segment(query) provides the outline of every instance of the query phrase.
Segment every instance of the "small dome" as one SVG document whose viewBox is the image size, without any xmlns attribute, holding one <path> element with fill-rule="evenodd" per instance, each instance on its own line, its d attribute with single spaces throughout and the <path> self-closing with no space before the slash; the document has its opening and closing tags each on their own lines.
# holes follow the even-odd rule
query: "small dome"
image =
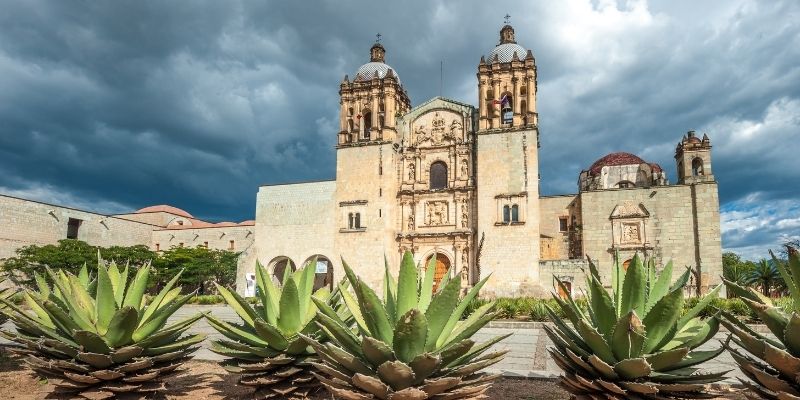
<svg viewBox="0 0 800 400">
<path fill-rule="evenodd" d="M 634 154 L 623 152 L 614 152 L 616 153 L 611 153 L 599 159 L 593 163 L 589 169 L 590 175 L 598 175 L 604 166 L 639 165 L 646 162 Z"/>
<path fill-rule="evenodd" d="M 699 144 L 701 143 L 701 139 L 695 136 L 692 136 L 687 139 L 688 143 Z"/>
<path fill-rule="evenodd" d="M 487 63 L 492 63 L 494 60 L 494 56 L 497 55 L 498 57 L 498 61 L 502 63 L 511 62 L 513 58 L 513 54 L 516 52 L 519 60 L 523 60 L 527 54 L 527 50 L 518 44 L 514 43 L 504 43 L 496 46 L 489 54 L 487 60 L 486 58 Z"/>
<path fill-rule="evenodd" d="M 146 213 L 163 212 L 187 218 L 194 218 L 191 214 L 181 209 L 172 206 L 166 205 L 154 205 L 137 210 L 135 213 Z"/>
<path fill-rule="evenodd" d="M 390 69 L 392 70 L 392 75 L 400 84 L 400 79 L 395 70 L 387 64 L 380 62 L 368 62 L 360 67 L 357 71 L 355 76 L 354 81 L 366 81 L 370 80 L 374 78 L 375 72 L 377 72 L 380 79 L 385 78 L 387 74 Z"/>
</svg>

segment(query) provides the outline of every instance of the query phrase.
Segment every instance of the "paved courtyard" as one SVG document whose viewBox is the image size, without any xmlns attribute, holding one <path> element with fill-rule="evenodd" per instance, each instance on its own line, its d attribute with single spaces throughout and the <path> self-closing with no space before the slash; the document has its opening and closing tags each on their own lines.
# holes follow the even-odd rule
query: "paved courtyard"
<svg viewBox="0 0 800 400">
<path fill-rule="evenodd" d="M 488 327 L 481 329 L 476 335 L 477 341 L 484 341 L 496 336 L 510 333 L 514 334 L 499 343 L 493 348 L 510 350 L 503 361 L 493 366 L 489 371 L 501 373 L 507 376 L 513 376 L 539 378 L 552 378 L 560 374 L 560 370 L 552 360 L 546 348 L 552 345 L 539 323 L 498 321 L 493 323 Z M 174 320 L 181 319 L 198 312 L 208 311 L 218 318 L 228 321 L 235 322 L 240 320 L 233 310 L 226 306 L 216 305 L 214 306 L 189 306 L 181 308 L 173 317 Z M 734 384 L 739 382 L 734 377 L 743 377 L 732 358 L 727 352 L 723 352 L 719 357 L 703 365 L 702 368 L 715 371 L 724 370 L 730 370 L 728 382 Z M 195 332 L 207 334 L 209 339 L 223 338 L 223 336 L 210 327 L 205 320 L 201 320 L 191 329 Z M 219 360 L 223 358 L 208 349 L 208 339 L 203 346 L 196 354 L 196 359 Z M 724 340 L 728 333 L 723 331 L 699 349 L 707 350 L 719 347 L 720 343 L 716 340 Z"/>
</svg>

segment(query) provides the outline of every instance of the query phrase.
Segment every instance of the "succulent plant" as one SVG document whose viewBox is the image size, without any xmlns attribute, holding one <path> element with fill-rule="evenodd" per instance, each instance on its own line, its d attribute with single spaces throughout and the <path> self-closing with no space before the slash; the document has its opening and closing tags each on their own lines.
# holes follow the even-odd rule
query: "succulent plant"
<svg viewBox="0 0 800 400">
<path fill-rule="evenodd" d="M 318 359 L 315 353 L 299 333 L 324 341 L 324 335 L 316 323 L 317 305 L 311 300 L 316 267 L 316 259 L 303 268 L 293 273 L 289 267 L 285 269 L 281 286 L 276 286 L 263 266 L 257 263 L 256 272 L 258 305 L 254 307 L 235 292 L 217 285 L 219 292 L 242 320 L 242 324 L 230 324 L 207 314 L 208 323 L 230 340 L 214 340 L 211 351 L 230 358 L 222 364 L 230 372 L 243 374 L 238 383 L 255 388 L 255 394 L 260 398 L 301 399 L 319 390 L 322 385 L 311 373 L 309 361 Z M 312 294 L 321 303 L 335 309 L 341 296 L 337 293 L 332 294 L 328 288 L 321 288 Z M 348 315 L 341 311 L 338 316 L 346 321 Z"/>
<path fill-rule="evenodd" d="M 775 338 L 757 332 L 733 315 L 722 311 L 722 323 L 734 336 L 733 341 L 739 347 L 727 346 L 730 352 L 744 374 L 756 384 L 740 379 L 748 387 L 763 398 L 770 399 L 800 399 L 800 313 L 800 256 L 795 249 L 789 248 L 789 255 L 787 263 L 773 258 L 773 262 L 787 286 L 792 300 L 793 311 L 787 312 L 774 305 L 772 301 L 751 287 L 746 288 L 727 280 L 723 281 L 728 289 L 742 299 L 766 326 Z"/>
<path fill-rule="evenodd" d="M 721 285 L 715 288 L 682 316 L 684 298 L 683 289 L 690 277 L 689 269 L 672 284 L 672 264 L 668 263 L 659 275 L 652 260 L 645 265 L 639 257 L 635 256 L 626 271 L 617 262 L 612 270 L 612 293 L 608 292 L 601 282 L 597 268 L 590 260 L 590 272 L 587 277 L 588 305 L 585 310 L 577 306 L 571 295 L 564 299 L 553 293 L 555 299 L 571 324 L 567 324 L 548 307 L 548 311 L 555 327 L 544 326 L 545 331 L 555 346 L 550 352 L 554 360 L 564 372 L 559 383 L 577 398 L 626 398 L 649 399 L 706 397 L 705 384 L 721 380 L 728 371 L 707 373 L 698 370 L 696 366 L 719 355 L 725 348 L 703 351 L 696 349 L 714 336 L 720 326 L 716 316 L 703 320 L 697 316 L 719 292 Z M 562 291 L 569 293 L 564 283 L 557 279 Z"/>
<path fill-rule="evenodd" d="M 55 385 L 58 391 L 75 392 L 86 398 L 109 398 L 123 392 L 149 392 L 164 389 L 162 378 L 175 371 L 190 356 L 204 335 L 182 335 L 202 314 L 165 326 L 168 318 L 193 295 L 180 296 L 180 287 L 174 287 L 179 275 L 175 277 L 148 303 L 144 296 L 150 276 L 149 264 L 141 267 L 132 280 L 128 280 L 128 267 L 120 271 L 114 261 L 107 265 L 100 260 L 96 279 L 91 280 L 85 265 L 77 276 L 69 272 L 46 270 L 52 286 L 39 274 L 34 275 L 39 291 L 27 290 L 23 295 L 26 310 L 3 298 L 6 309 L 0 310 L 12 320 L 17 332 L 2 332 L 3 336 L 20 345 L 11 350 L 25 356 L 27 363 L 35 372 Z"/>
<path fill-rule="evenodd" d="M 431 398 L 444 399 L 481 399 L 497 375 L 482 374 L 483 369 L 501 360 L 506 351 L 485 352 L 494 344 L 508 336 L 500 336 L 479 345 L 470 338 L 481 328 L 495 317 L 494 302 L 482 305 L 464 320 L 459 319 L 469 303 L 476 296 L 488 277 L 473 287 L 460 300 L 461 280 L 459 275 L 451 279 L 448 272 L 439 284 L 437 293 L 433 292 L 434 268 L 431 264 L 423 275 L 413 263 L 413 256 L 407 252 L 403 257 L 397 281 L 390 273 L 387 264 L 384 279 L 383 300 L 344 263 L 344 269 L 355 293 L 355 297 L 345 289 L 341 291 L 345 303 L 356 321 L 355 331 L 321 300 L 314 299 L 320 310 L 318 324 L 332 340 L 322 344 L 312 338 L 307 338 L 320 356 L 321 362 L 312 363 L 318 370 L 317 377 L 333 395 L 346 399 L 367 399 L 418 400 Z"/>
<path fill-rule="evenodd" d="M 10 287 L 5 287 L 8 281 L 4 278 L 0 278 L 0 294 L 0 299 L 7 300 L 11 300 L 11 297 L 17 292 Z M 7 317 L 5 314 L 0 313 L 0 324 L 6 323 Z M 5 303 L 0 302 L 0 309 L 6 308 Z"/>
</svg>

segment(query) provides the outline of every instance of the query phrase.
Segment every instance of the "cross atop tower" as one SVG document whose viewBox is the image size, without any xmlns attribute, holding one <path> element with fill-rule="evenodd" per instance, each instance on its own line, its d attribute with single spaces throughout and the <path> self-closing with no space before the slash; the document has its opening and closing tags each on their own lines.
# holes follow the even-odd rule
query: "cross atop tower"
<svg viewBox="0 0 800 400">
<path fill-rule="evenodd" d="M 512 17 L 508 14 L 507 13 L 504 17 L 504 25 L 508 25 L 510 23 L 510 19 Z"/>
<path fill-rule="evenodd" d="M 376 36 L 376 43 L 380 43 L 382 35 L 379 33 L 377 33 Z"/>
</svg>

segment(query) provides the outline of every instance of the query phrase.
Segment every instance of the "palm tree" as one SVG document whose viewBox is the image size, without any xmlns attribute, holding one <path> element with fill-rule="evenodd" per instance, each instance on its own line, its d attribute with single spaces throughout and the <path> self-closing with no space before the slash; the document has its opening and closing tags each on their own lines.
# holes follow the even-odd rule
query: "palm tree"
<svg viewBox="0 0 800 400">
<path fill-rule="evenodd" d="M 772 286 L 780 283 L 781 277 L 779 272 L 774 264 L 766 259 L 762 259 L 756 264 L 754 269 L 745 277 L 744 282 L 747 285 L 756 285 L 760 287 L 763 295 L 769 297 L 770 295 L 770 290 Z"/>
</svg>

